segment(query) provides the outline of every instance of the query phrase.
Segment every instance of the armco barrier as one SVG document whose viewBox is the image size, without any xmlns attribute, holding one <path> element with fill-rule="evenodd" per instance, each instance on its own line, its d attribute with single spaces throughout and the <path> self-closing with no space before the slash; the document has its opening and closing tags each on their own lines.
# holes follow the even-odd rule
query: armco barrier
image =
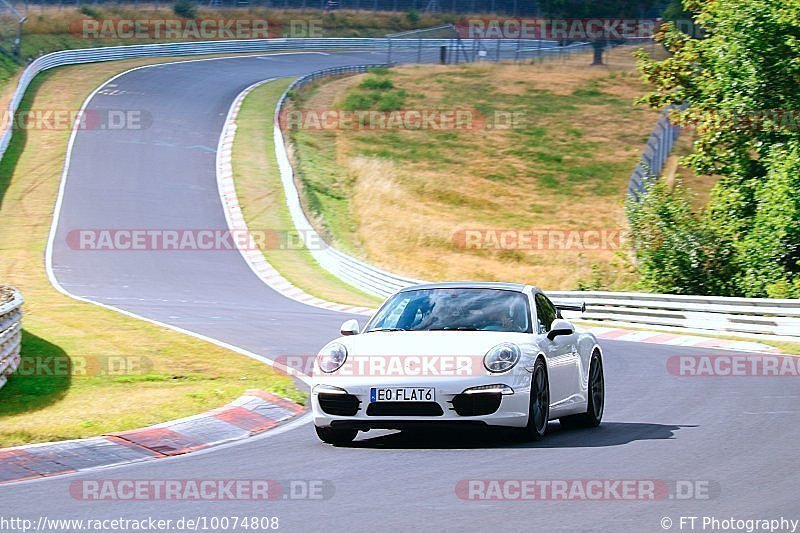
<svg viewBox="0 0 800 533">
<path fill-rule="evenodd" d="M 404 287 L 420 281 L 399 276 L 368 265 L 339 251 L 328 245 L 319 246 L 323 241 L 306 217 L 301 205 L 300 198 L 295 184 L 293 170 L 289 160 L 279 118 L 288 92 L 324 77 L 363 72 L 370 68 L 387 66 L 384 64 L 373 64 L 325 69 L 317 71 L 295 80 L 280 99 L 276 106 L 274 128 L 274 141 L 277 160 L 290 214 L 295 227 L 316 261 L 324 268 L 349 284 L 370 294 L 385 297 Z"/>
<path fill-rule="evenodd" d="M 706 330 L 715 332 L 768 334 L 800 338 L 800 300 L 713 297 L 578 291 L 552 292 L 548 291 L 548 295 L 561 302 L 569 303 L 582 301 L 586 303 L 586 311 L 582 313 L 569 313 L 568 316 L 588 320 L 625 322 L 647 326 L 667 326 Z M 422 282 L 415 279 L 401 276 L 373 267 L 337 250 L 329 245 L 319 246 L 323 242 L 303 212 L 278 118 L 285 100 L 285 93 L 276 106 L 274 132 L 276 154 L 291 216 L 296 227 L 316 261 L 324 268 L 346 282 L 370 294 L 385 297 L 404 287 Z M 317 71 L 295 81 L 287 91 L 300 87 L 316 79 L 348 73 L 363 72 L 369 68 L 386 65 L 362 65 Z M 677 135 L 675 126 L 663 114 L 655 130 L 671 140 L 669 144 L 650 146 L 654 158 L 664 161 Z"/>
<path fill-rule="evenodd" d="M 587 310 L 583 318 L 640 323 L 644 325 L 672 325 L 716 331 L 767 333 L 800 337 L 800 300 L 740 299 L 640 294 L 581 292 L 551 293 L 557 299 L 587 300 Z M 282 39 L 218 41 L 123 46 L 53 52 L 36 59 L 24 71 L 9 105 L 9 110 L 0 135 L 0 157 L 5 151 L 12 135 L 11 120 L 31 80 L 40 72 L 58 66 L 133 58 L 278 51 L 287 50 L 387 50 L 387 39 L 313 39 Z M 349 283 L 369 293 L 384 296 L 418 281 L 378 269 L 329 247 L 319 250 L 312 246 L 314 257 L 323 267 Z M 293 220 L 301 235 L 314 235 L 313 228 L 303 213 L 280 129 L 275 123 L 275 145 L 283 183 Z M 0 306 L 0 321 L 2 346 L 0 368 L 11 353 L 19 350 L 19 331 L 8 333 L 9 329 L 19 328 L 21 297 L 16 293 L 13 303 Z M 669 147 L 651 143 L 645 154 L 655 153 L 655 161 L 663 162 Z M 676 132 L 665 123 L 656 126 L 668 134 L 657 136 L 671 146 Z M 448 43 L 449 39 L 425 39 L 423 46 L 439 47 Z M 406 44 L 412 50 L 421 44 L 417 39 Z M 295 87 L 308 81 L 297 80 Z"/>
<path fill-rule="evenodd" d="M 4 155 L 12 135 L 12 118 L 16 111 L 29 84 L 36 75 L 45 70 L 60 66 L 126 59 L 214 54 L 252 53 L 296 50 L 315 51 L 349 50 L 366 51 L 372 50 L 388 52 L 389 38 L 278 38 L 267 39 L 208 41 L 117 46 L 58 51 L 41 56 L 30 63 L 21 76 L 16 89 L 9 104 L 8 113 L 0 135 L 0 158 Z M 394 43 L 392 47 L 396 50 L 407 51 L 416 50 L 420 47 L 434 49 L 451 44 L 451 39 L 417 39 L 404 43 Z M 522 40 L 515 45 L 529 47 L 538 41 Z M 472 40 L 464 39 L 466 45 L 473 46 Z"/>
<path fill-rule="evenodd" d="M 661 115 L 649 138 L 639 162 L 630 177 L 627 193 L 636 202 L 645 191 L 648 179 L 660 176 L 676 142 L 681 132 L 681 127 L 672 122 L 669 117 L 670 110 L 668 107 Z"/>
<path fill-rule="evenodd" d="M 731 333 L 751 333 L 777 335 L 800 339 L 800 299 L 775 299 L 714 297 L 636 293 L 590 292 L 577 291 L 559 292 L 547 292 L 550 297 L 563 302 L 582 301 L 586 303 L 586 311 L 579 317 L 589 320 L 605 320 L 647 325 L 679 327 Z"/>
<path fill-rule="evenodd" d="M 12 289 L 12 299 L 5 303 L 0 304 L 0 388 L 6 383 L 8 376 L 12 374 L 18 367 L 20 359 L 20 349 L 22 333 L 22 312 L 21 307 L 24 301 L 21 295 L 18 291 Z"/>
<path fill-rule="evenodd" d="M 12 135 L 12 119 L 27 88 L 35 76 L 45 70 L 60 66 L 125 59 L 212 54 L 263 52 L 287 50 L 342 49 L 359 49 L 366 50 L 380 48 L 382 44 L 380 39 L 260 39 L 256 40 L 243 40 L 173 43 L 106 47 L 59 51 L 44 55 L 31 62 L 20 77 L 17 87 L 10 102 L 7 117 L 0 136 L 0 158 L 4 154 Z"/>
</svg>

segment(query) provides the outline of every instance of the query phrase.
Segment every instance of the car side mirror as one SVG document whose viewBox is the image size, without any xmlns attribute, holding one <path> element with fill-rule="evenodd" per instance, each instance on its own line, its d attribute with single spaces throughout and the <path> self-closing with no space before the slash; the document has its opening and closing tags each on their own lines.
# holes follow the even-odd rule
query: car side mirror
<svg viewBox="0 0 800 533">
<path fill-rule="evenodd" d="M 556 319 L 552 322 L 550 330 L 547 334 L 547 338 L 552 341 L 558 336 L 567 335 L 571 335 L 575 333 L 575 327 L 569 322 L 565 320 L 561 319 Z"/>
<path fill-rule="evenodd" d="M 340 335 L 345 336 L 355 335 L 360 333 L 360 327 L 358 323 L 355 319 L 350 319 L 343 323 L 340 329 Z"/>
</svg>

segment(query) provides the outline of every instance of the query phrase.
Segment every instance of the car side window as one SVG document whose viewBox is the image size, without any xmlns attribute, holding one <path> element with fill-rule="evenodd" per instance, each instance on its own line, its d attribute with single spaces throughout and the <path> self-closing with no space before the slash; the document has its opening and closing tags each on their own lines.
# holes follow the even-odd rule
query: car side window
<svg viewBox="0 0 800 533">
<path fill-rule="evenodd" d="M 536 293 L 535 300 L 539 333 L 545 333 L 549 332 L 552 323 L 556 318 L 557 312 L 552 304 L 542 293 Z"/>
</svg>

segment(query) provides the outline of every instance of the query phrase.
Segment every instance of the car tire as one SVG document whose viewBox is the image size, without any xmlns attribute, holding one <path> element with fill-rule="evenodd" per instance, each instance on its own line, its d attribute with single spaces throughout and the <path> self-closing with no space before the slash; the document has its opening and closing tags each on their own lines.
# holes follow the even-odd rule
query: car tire
<svg viewBox="0 0 800 533">
<path fill-rule="evenodd" d="M 546 366 L 542 359 L 538 358 L 534 366 L 531 378 L 531 383 L 530 398 L 527 424 L 524 430 L 525 437 L 531 440 L 537 441 L 542 439 L 545 436 L 549 419 L 549 383 Z"/>
<path fill-rule="evenodd" d="M 321 427 L 315 426 L 316 434 L 320 440 L 326 443 L 334 445 L 345 445 L 352 442 L 355 438 L 358 432 L 356 429 L 350 429 L 327 427 Z"/>
<path fill-rule="evenodd" d="M 602 360 L 597 352 L 594 352 L 590 363 L 588 382 L 588 402 L 586 413 L 559 418 L 560 424 L 566 428 L 588 428 L 600 426 L 604 410 L 604 401 L 605 395 L 604 376 Z"/>
</svg>

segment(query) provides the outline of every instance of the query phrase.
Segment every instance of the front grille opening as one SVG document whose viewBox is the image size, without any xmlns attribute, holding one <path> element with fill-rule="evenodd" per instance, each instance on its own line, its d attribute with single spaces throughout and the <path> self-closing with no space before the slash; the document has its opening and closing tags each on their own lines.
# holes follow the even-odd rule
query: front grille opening
<svg viewBox="0 0 800 533">
<path fill-rule="evenodd" d="M 355 416 L 359 409 L 360 401 L 356 396 L 348 394 L 341 394 L 319 393 L 318 398 L 321 410 L 327 414 L 339 416 Z"/>
<path fill-rule="evenodd" d="M 475 416 L 488 415 L 496 412 L 500 405 L 502 397 L 501 393 L 492 392 L 489 393 L 459 394 L 453 397 L 452 404 L 454 409 L 459 416 Z"/>
<path fill-rule="evenodd" d="M 369 416 L 441 416 L 444 414 L 440 405 L 436 402 L 374 402 L 369 404 L 366 413 Z"/>
</svg>

